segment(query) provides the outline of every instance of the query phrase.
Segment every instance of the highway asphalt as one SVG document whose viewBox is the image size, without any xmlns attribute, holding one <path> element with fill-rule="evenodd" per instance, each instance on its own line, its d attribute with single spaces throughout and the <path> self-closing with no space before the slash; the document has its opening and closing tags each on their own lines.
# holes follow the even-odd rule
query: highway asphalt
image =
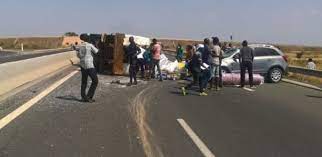
<svg viewBox="0 0 322 157">
<path fill-rule="evenodd" d="M 201 157 L 205 156 L 200 149 L 206 149 L 217 157 L 318 157 L 322 156 L 322 113 L 322 96 L 321 92 L 283 83 L 277 84 L 265 84 L 257 88 L 254 92 L 234 87 L 227 87 L 219 92 L 212 92 L 206 97 L 199 97 L 197 92 L 192 91 L 186 96 L 181 95 L 179 88 L 182 84 L 175 81 L 157 82 L 159 81 L 141 82 L 138 86 L 127 87 L 122 84 L 110 84 L 118 79 L 125 84 L 129 79 L 125 77 L 99 76 L 100 81 L 96 96 L 96 102 L 91 104 L 80 102 L 79 90 L 80 86 L 80 74 L 78 73 L 64 83 L 6 126 L 0 130 L 0 156 L 20 157 L 49 156 L 91 156 L 140 157 L 144 156 L 153 157 Z M 0 118 L 4 117 L 60 79 L 76 69 L 70 68 L 21 92 L 0 103 Z M 190 127 L 190 131 L 185 130 L 177 119 L 183 120 Z M 191 135 L 191 131 L 204 143 L 204 147 Z"/>
<path fill-rule="evenodd" d="M 68 51 L 70 51 L 70 49 L 59 49 L 57 50 L 48 50 L 41 52 L 16 52 L 0 51 L 0 64 L 10 62 L 18 61 L 32 58 L 44 56 L 49 55 L 61 53 Z"/>
</svg>

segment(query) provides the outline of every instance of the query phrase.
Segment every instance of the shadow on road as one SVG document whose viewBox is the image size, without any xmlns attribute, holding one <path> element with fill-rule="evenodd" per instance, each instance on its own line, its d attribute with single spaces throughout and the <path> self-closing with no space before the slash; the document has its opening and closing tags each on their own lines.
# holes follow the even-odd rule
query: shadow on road
<svg viewBox="0 0 322 157">
<path fill-rule="evenodd" d="M 322 98 L 322 96 L 310 95 L 306 95 L 307 97 L 314 98 Z"/>
<path fill-rule="evenodd" d="M 178 91 L 170 91 L 171 94 L 178 95 L 179 96 L 183 96 L 183 94 L 181 90 L 181 89 L 176 90 Z M 192 90 L 188 90 L 187 92 L 187 96 L 199 96 L 196 92 Z"/>
<path fill-rule="evenodd" d="M 60 99 L 70 101 L 82 102 L 82 100 L 74 96 L 69 95 L 67 96 L 59 96 L 55 98 Z"/>
</svg>

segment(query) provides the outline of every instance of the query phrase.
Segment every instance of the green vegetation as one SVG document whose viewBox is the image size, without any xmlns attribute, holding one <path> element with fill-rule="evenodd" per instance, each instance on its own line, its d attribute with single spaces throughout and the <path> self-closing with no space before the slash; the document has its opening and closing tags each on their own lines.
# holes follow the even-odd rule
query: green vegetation
<svg viewBox="0 0 322 157">
<path fill-rule="evenodd" d="M 73 32 L 67 32 L 63 35 L 66 36 L 79 36 L 77 33 Z"/>
</svg>

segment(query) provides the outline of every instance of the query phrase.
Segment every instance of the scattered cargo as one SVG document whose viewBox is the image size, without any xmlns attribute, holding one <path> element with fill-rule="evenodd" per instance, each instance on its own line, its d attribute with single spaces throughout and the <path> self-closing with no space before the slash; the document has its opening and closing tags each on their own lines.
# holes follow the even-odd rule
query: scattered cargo
<svg viewBox="0 0 322 157">
<path fill-rule="evenodd" d="M 240 85 L 240 74 L 229 73 L 225 73 L 224 75 L 223 73 L 223 78 L 222 78 L 224 86 L 225 85 Z M 254 74 L 253 77 L 253 85 L 260 85 L 264 84 L 264 77 L 258 74 Z M 249 85 L 249 78 L 247 73 L 246 72 L 245 83 L 247 85 Z"/>
</svg>

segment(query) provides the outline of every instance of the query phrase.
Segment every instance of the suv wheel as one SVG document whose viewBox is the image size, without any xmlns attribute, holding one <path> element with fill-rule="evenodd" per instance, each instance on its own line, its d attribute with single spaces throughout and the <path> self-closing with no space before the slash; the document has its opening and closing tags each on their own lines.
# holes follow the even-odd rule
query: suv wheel
<svg viewBox="0 0 322 157">
<path fill-rule="evenodd" d="M 283 73 L 281 69 L 279 68 L 272 68 L 268 73 L 268 78 L 269 82 L 273 83 L 277 83 L 281 81 L 283 76 Z"/>
</svg>

